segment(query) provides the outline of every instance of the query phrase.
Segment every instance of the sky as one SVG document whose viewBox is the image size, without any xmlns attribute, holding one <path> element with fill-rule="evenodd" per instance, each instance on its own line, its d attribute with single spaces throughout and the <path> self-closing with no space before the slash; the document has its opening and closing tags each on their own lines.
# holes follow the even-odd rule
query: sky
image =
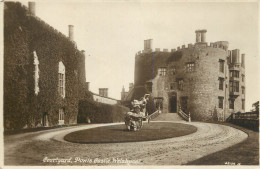
<svg viewBox="0 0 260 169">
<path fill-rule="evenodd" d="M 98 93 L 98 88 L 109 88 L 108 93 L 109 97 L 120 99 L 122 87 L 128 89 L 129 83 L 134 82 L 134 64 L 135 54 L 143 49 L 145 39 L 153 39 L 153 48 L 167 48 L 168 50 L 191 43 L 195 43 L 195 30 L 200 29 L 207 29 L 206 42 L 225 41 L 229 41 L 229 49 L 240 49 L 240 54 L 245 53 L 246 74 L 246 110 L 250 110 L 253 103 L 259 100 L 259 77 L 258 64 L 259 60 L 258 41 L 259 37 L 258 30 L 259 23 L 258 21 L 259 15 L 258 11 L 259 5 L 255 2 L 187 2 L 165 1 L 161 2 L 157 1 L 96 1 L 36 1 L 36 15 L 64 34 L 68 36 L 68 25 L 74 25 L 74 38 L 77 44 L 79 50 L 86 50 L 86 79 L 90 84 L 90 90 L 95 93 Z M 27 1 L 20 1 L 25 5 L 27 6 Z"/>
</svg>

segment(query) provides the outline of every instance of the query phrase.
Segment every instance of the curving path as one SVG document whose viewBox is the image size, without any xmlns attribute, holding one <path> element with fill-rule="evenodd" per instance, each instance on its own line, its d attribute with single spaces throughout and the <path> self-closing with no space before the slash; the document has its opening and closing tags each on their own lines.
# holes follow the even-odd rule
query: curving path
<svg viewBox="0 0 260 169">
<path fill-rule="evenodd" d="M 103 144 L 79 144 L 67 142 L 62 139 L 67 134 L 74 131 L 103 126 L 121 124 L 123 123 L 111 124 L 94 124 L 74 127 L 70 127 L 30 133 L 7 136 L 4 137 L 5 155 L 5 165 L 124 165 L 128 162 L 132 165 L 181 165 L 226 148 L 232 145 L 239 143 L 247 138 L 247 134 L 237 129 L 230 127 L 216 124 L 196 122 L 189 123 L 183 122 L 178 122 L 196 126 L 198 130 L 194 133 L 189 135 L 167 139 L 154 141 L 125 143 Z M 59 163 L 56 158 L 63 159 L 69 159 L 66 161 L 64 160 Z M 47 162 L 47 159 L 54 159 Z"/>
</svg>

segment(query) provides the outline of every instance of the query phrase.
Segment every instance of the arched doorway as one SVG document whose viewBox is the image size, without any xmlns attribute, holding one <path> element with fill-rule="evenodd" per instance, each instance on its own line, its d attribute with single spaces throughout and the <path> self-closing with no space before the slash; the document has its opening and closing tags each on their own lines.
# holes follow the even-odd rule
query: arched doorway
<svg viewBox="0 0 260 169">
<path fill-rule="evenodd" d="M 48 119 L 48 114 L 49 113 L 45 112 L 43 114 L 42 120 L 42 124 L 44 127 L 48 127 L 49 126 Z"/>
<path fill-rule="evenodd" d="M 170 95 L 169 98 L 169 112 L 172 113 L 176 113 L 177 111 L 177 95 L 178 94 L 174 93 Z"/>
</svg>

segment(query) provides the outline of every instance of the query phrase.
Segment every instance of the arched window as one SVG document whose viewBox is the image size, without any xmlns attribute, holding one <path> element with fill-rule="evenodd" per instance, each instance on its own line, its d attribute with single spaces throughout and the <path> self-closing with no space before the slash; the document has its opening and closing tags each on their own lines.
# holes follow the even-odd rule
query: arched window
<svg viewBox="0 0 260 169">
<path fill-rule="evenodd" d="M 38 95 L 39 91 L 40 91 L 39 88 L 39 65 L 38 67 L 39 63 L 38 57 L 35 51 L 33 52 L 34 58 L 34 87 L 35 85 L 34 90 L 36 95 Z"/>
<path fill-rule="evenodd" d="M 59 63 L 58 78 L 58 91 L 60 95 L 64 98 L 65 98 L 65 68 L 64 64 L 60 61 Z"/>
</svg>

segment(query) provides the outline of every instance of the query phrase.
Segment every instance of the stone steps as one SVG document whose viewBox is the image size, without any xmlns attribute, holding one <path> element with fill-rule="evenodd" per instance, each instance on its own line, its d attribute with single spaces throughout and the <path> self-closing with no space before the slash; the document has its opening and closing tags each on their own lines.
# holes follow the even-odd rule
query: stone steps
<svg viewBox="0 0 260 169">
<path fill-rule="evenodd" d="M 159 116 L 154 119 L 151 120 L 153 121 L 186 121 L 184 120 L 176 113 L 161 113 Z"/>
</svg>

